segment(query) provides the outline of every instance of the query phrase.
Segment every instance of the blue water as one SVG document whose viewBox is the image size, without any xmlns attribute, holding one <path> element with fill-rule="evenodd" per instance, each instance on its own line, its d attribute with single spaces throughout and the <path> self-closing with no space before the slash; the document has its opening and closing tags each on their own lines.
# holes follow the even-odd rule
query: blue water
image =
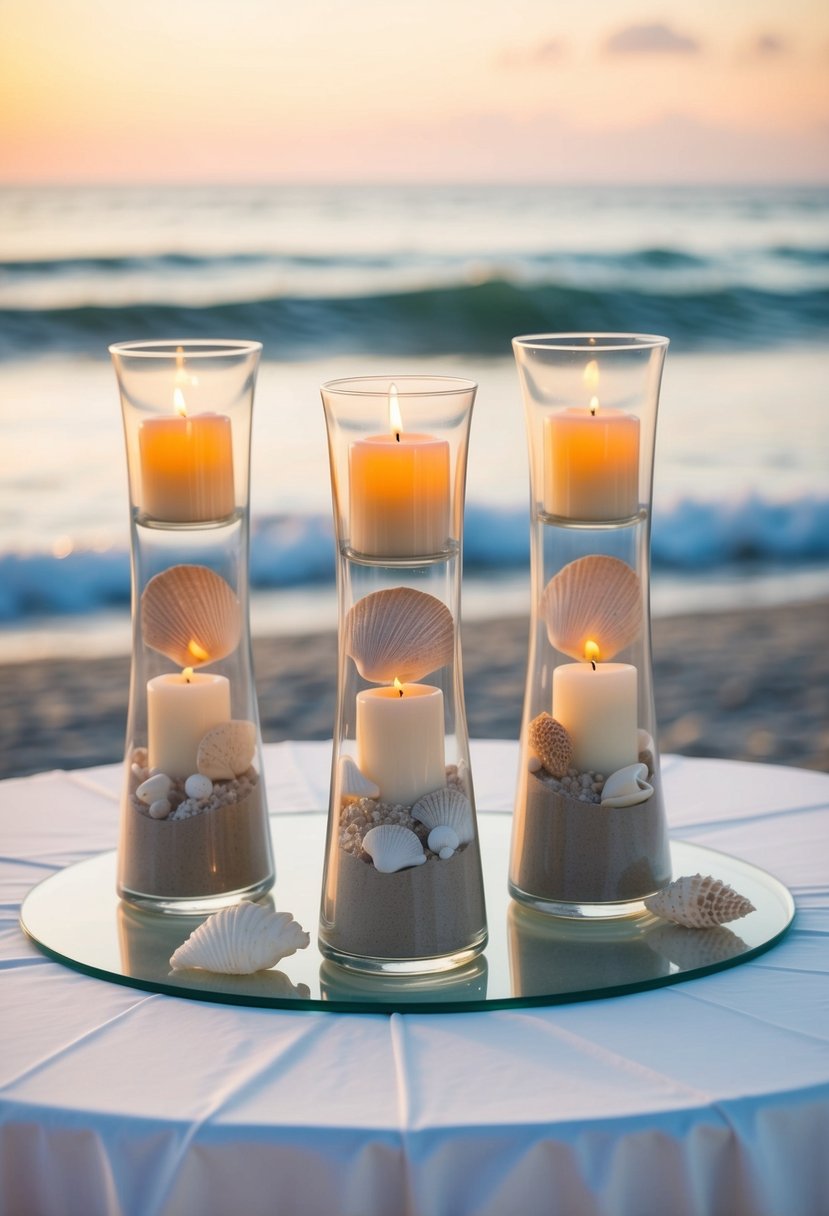
<svg viewBox="0 0 829 1216">
<path fill-rule="evenodd" d="M 528 564 L 527 478 L 523 418 L 509 343 L 514 333 L 580 329 L 659 332 L 671 338 L 661 401 L 655 476 L 653 547 L 655 586 L 716 587 L 744 597 L 747 579 L 772 576 L 781 598 L 810 590 L 829 591 L 829 193 L 826 189 L 461 187 L 270 187 L 196 189 L 0 189 L 0 414 L 4 428 L 0 493 L 0 628 L 12 643 L 38 622 L 58 637 L 70 621 L 128 617 L 129 591 L 126 483 L 117 395 L 106 349 L 110 341 L 154 337 L 249 337 L 265 343 L 253 424 L 252 582 L 263 596 L 277 589 L 330 601 L 334 565 L 327 460 L 318 385 L 335 375 L 416 371 L 468 375 L 479 382 L 470 449 L 464 568 L 494 614 L 505 606 L 498 587 L 522 585 Z"/>
</svg>

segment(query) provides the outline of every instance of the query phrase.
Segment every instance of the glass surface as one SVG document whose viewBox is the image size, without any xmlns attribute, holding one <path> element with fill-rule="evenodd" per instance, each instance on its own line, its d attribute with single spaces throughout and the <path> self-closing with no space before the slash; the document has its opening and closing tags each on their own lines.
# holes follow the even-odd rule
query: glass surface
<svg viewBox="0 0 829 1216">
<path fill-rule="evenodd" d="M 172 974 L 167 961 L 203 918 L 141 912 L 121 902 L 116 893 L 116 854 L 106 853 L 64 869 L 33 888 L 22 905 L 21 922 L 25 931 L 49 956 L 87 974 L 144 989 L 196 999 L 267 1007 L 349 1012 L 448 1012 L 553 1004 L 608 997 L 682 981 L 744 962 L 772 946 L 787 931 L 794 917 L 794 902 L 786 887 L 764 871 L 728 855 L 685 842 L 672 843 L 673 874 L 713 873 L 750 899 L 757 911 L 729 926 L 708 930 L 686 930 L 645 913 L 622 921 L 573 923 L 552 919 L 518 905 L 508 897 L 505 874 L 512 817 L 506 814 L 478 813 L 490 934 L 485 953 L 464 967 L 439 975 L 401 978 L 358 974 L 323 958 L 316 943 L 319 872 L 325 838 L 326 816 L 320 813 L 282 814 L 271 819 L 274 847 L 285 860 L 270 900 L 278 910 L 290 912 L 311 935 L 311 946 L 283 960 L 277 968 L 247 976 L 229 976 L 191 970 Z"/>
</svg>

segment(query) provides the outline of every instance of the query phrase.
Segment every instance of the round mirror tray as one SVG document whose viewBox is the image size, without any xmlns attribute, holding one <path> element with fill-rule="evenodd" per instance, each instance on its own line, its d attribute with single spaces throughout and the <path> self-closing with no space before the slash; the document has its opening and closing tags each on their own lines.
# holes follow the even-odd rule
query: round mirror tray
<svg viewBox="0 0 829 1216">
<path fill-rule="evenodd" d="M 271 821 L 278 880 L 269 898 L 277 910 L 289 912 L 311 936 L 311 946 L 285 959 L 275 968 L 240 977 L 193 970 L 171 972 L 168 959 L 201 921 L 198 917 L 141 912 L 122 902 L 116 893 L 116 853 L 102 854 L 62 870 L 33 888 L 23 903 L 20 920 L 25 931 L 48 956 L 86 974 L 146 990 L 200 1000 L 265 1007 L 347 1012 L 454 1012 L 554 1004 L 616 996 L 684 981 L 745 962 L 774 945 L 786 932 L 794 918 L 794 902 L 787 888 L 767 873 L 741 860 L 694 844 L 672 843 L 673 875 L 712 874 L 749 899 L 757 910 L 728 926 L 702 930 L 675 926 L 648 913 L 613 921 L 573 921 L 549 917 L 518 905 L 507 895 L 507 869 L 512 818 L 506 814 L 478 813 L 489 931 L 487 948 L 477 959 L 453 971 L 411 978 L 361 974 L 326 960 L 318 950 L 316 936 L 327 816 L 320 813 L 278 814 Z"/>
</svg>

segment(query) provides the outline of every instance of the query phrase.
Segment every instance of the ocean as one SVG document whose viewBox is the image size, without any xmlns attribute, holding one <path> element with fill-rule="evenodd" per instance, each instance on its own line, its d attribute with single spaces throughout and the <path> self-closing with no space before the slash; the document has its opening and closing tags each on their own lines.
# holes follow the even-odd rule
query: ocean
<svg viewBox="0 0 829 1216">
<path fill-rule="evenodd" d="M 294 633 L 335 625 L 334 560 L 327 453 L 318 385 L 334 376 L 415 372 L 469 376 L 479 384 L 470 445 L 464 556 L 464 613 L 468 618 L 529 611 L 528 479 L 524 419 L 509 340 L 518 333 L 587 330 L 661 333 L 671 338 L 660 405 L 653 505 L 653 612 L 705 611 L 829 594 L 829 192 L 826 188 L 458 186 L 271 186 L 4 188 L 0 197 L 0 660 L 129 649 L 129 526 L 120 408 L 107 348 L 111 341 L 148 338 L 256 338 L 264 343 L 253 425 L 251 603 L 254 633 Z"/>
</svg>

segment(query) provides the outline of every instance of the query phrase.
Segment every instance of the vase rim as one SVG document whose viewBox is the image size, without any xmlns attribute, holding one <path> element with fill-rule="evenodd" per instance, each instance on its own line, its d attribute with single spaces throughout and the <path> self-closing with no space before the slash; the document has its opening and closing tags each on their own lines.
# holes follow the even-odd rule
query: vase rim
<svg viewBox="0 0 829 1216">
<path fill-rule="evenodd" d="M 186 339 L 158 339 L 125 341 L 110 344 L 108 348 L 110 354 L 114 356 L 128 356 L 132 358 L 175 359 L 183 356 L 189 359 L 196 358 L 215 358 L 230 355 L 254 354 L 262 351 L 263 345 L 260 341 L 241 339 L 198 338 Z"/>
<path fill-rule="evenodd" d="M 586 349 L 600 351 L 608 351 L 652 349 L 669 346 L 670 338 L 661 335 L 626 332 L 552 332 L 521 335 L 512 339 L 513 348 L 518 347 L 567 351 L 582 351 Z"/>
<path fill-rule="evenodd" d="M 388 397 L 390 386 L 396 386 L 399 397 L 433 395 L 446 395 L 476 390 L 478 386 L 476 381 L 467 378 L 448 375 L 435 375 L 412 373 L 401 374 L 357 376 L 338 378 L 324 382 L 321 386 L 322 392 L 334 392 L 359 396 L 377 396 Z"/>
</svg>

